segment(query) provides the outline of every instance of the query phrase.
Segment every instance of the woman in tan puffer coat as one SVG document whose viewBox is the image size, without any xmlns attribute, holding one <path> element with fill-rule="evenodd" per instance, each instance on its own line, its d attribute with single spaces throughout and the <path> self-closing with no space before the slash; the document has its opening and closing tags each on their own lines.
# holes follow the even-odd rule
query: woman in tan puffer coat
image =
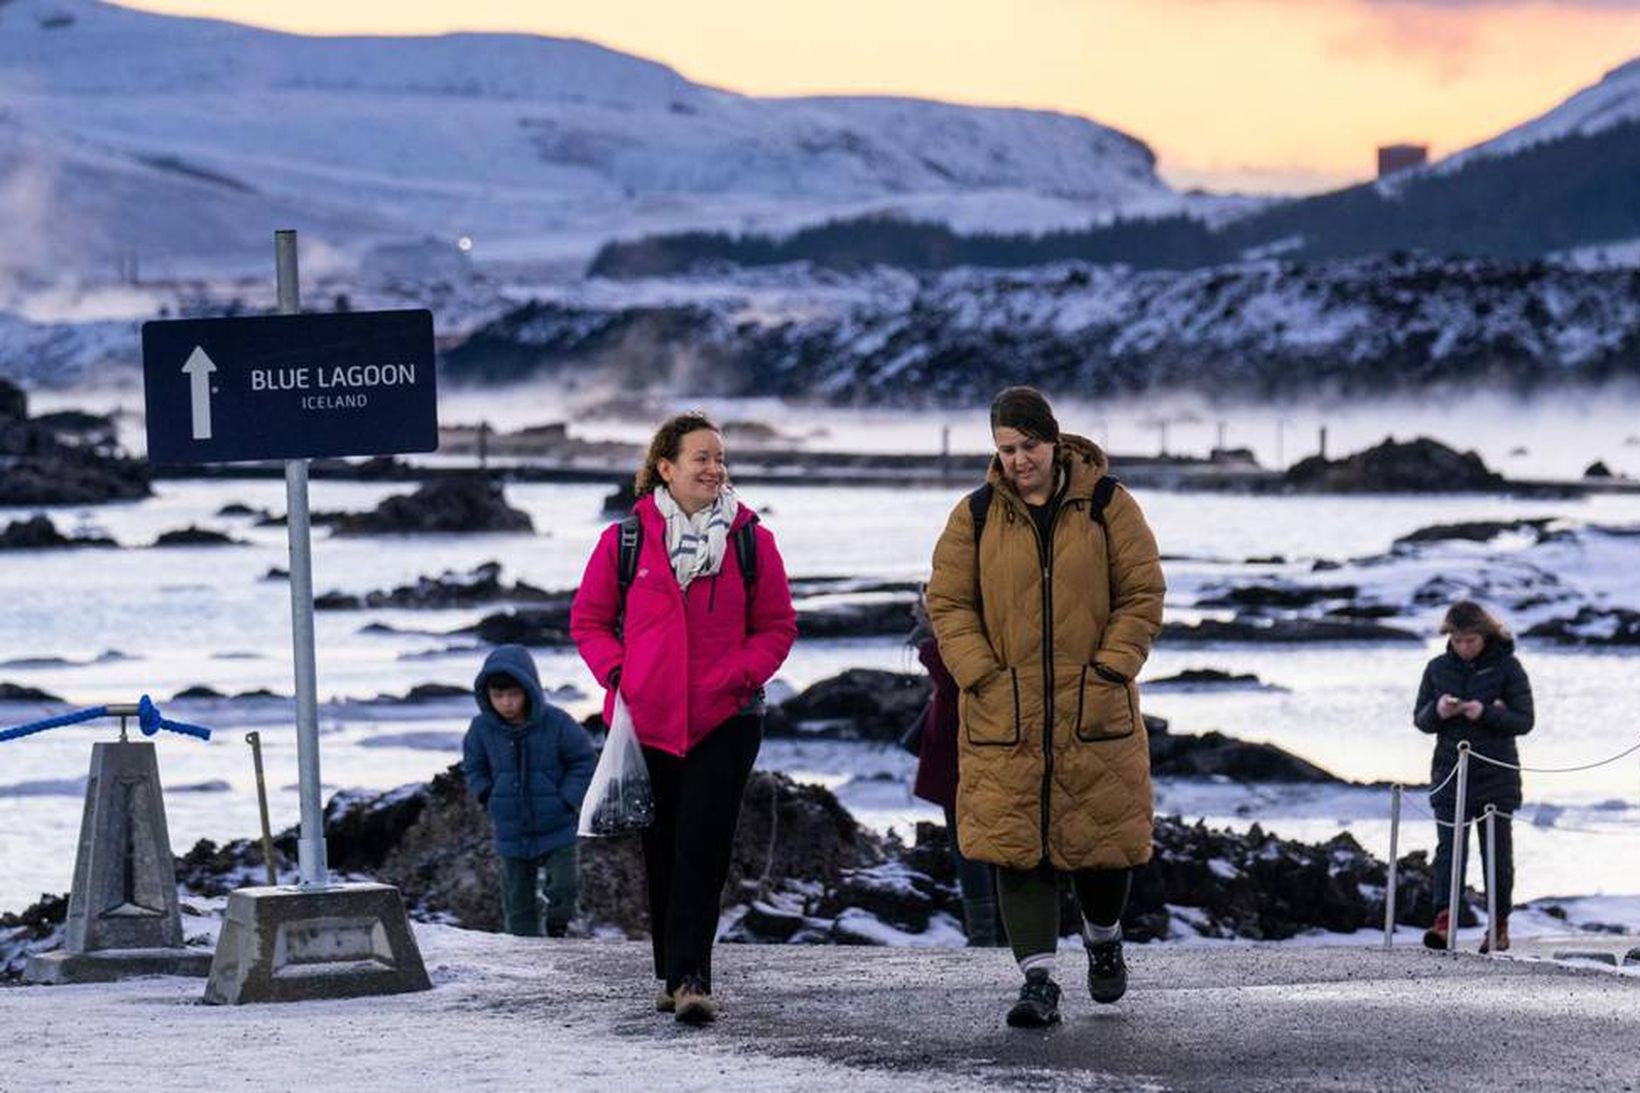
<svg viewBox="0 0 1640 1093">
<path fill-rule="evenodd" d="M 1151 858 L 1153 804 L 1147 744 L 1134 681 L 1161 626 L 1164 580 L 1153 535 L 1132 495 L 1106 476 L 1109 461 L 1093 442 L 1061 432 L 1047 402 L 1035 389 L 1019 387 L 999 393 L 990 410 L 996 453 L 985 486 L 956 506 L 936 547 L 927 603 L 942 655 L 961 690 L 957 835 L 964 856 L 997 865 L 999 901 L 1013 951 L 1027 979 L 1008 1017 L 1010 1025 L 1036 1027 L 1057 1021 L 1059 990 L 1051 975 L 1058 938 L 1058 877 L 1069 873 L 1083 913 L 1090 995 L 1098 1002 L 1115 1002 L 1127 989 L 1120 926 L 1132 869 Z"/>
</svg>

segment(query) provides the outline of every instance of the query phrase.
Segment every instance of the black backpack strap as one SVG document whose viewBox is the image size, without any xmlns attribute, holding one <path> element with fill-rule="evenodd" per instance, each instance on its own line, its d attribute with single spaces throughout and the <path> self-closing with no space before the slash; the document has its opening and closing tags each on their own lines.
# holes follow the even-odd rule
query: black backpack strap
<svg viewBox="0 0 1640 1093">
<path fill-rule="evenodd" d="M 1108 474 L 1099 479 L 1094 488 L 1089 509 L 1090 519 L 1098 523 L 1101 527 L 1105 527 L 1104 512 L 1113 496 L 1116 489 L 1120 484 L 1119 480 Z"/>
<path fill-rule="evenodd" d="M 643 535 L 641 518 L 635 513 L 620 520 L 618 536 L 618 557 L 617 576 L 623 604 L 626 592 L 636 578 Z"/>
<path fill-rule="evenodd" d="M 975 611 L 980 619 L 982 628 L 984 620 L 980 573 L 980 551 L 981 541 L 986 524 L 993 495 L 993 486 L 988 482 L 967 494 L 967 501 L 971 518 L 974 550 L 974 593 Z"/>
<path fill-rule="evenodd" d="M 733 531 L 734 547 L 747 594 L 748 606 L 757 580 L 757 558 L 756 529 L 759 520 L 755 513 L 750 518 Z"/>
</svg>

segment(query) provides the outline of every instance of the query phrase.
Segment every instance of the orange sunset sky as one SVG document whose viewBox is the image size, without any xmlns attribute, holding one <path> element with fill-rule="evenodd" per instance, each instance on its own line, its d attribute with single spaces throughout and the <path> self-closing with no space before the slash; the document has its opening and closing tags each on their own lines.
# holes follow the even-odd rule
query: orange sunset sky
<svg viewBox="0 0 1640 1093">
<path fill-rule="evenodd" d="M 1376 144 L 1406 140 L 1427 142 L 1437 156 L 1486 138 L 1549 108 L 1640 52 L 1640 0 L 819 0 L 470 0 L 457 4 L 419 5 L 387 0 L 143 0 L 128 7 L 220 18 L 309 34 L 434 34 L 452 31 L 512 31 L 584 38 L 672 65 L 692 80 L 756 95 L 887 93 L 980 104 L 1049 108 L 1085 115 L 1144 139 L 1158 153 L 1162 174 L 1175 185 L 1264 191 L 1324 189 L 1370 176 Z"/>
</svg>

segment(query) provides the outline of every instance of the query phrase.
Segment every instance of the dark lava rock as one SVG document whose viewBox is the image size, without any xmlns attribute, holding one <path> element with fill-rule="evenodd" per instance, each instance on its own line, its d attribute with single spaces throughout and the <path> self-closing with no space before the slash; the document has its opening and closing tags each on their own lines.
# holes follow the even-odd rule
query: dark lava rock
<svg viewBox="0 0 1640 1093">
<path fill-rule="evenodd" d="M 265 509 L 254 509 L 249 506 L 239 502 L 230 502 L 219 509 L 216 514 L 219 518 L 234 517 L 246 517 L 269 518 L 271 514 Z"/>
<path fill-rule="evenodd" d="M 1471 521 L 1427 526 L 1395 540 L 1394 545 L 1453 540 L 1486 542 L 1506 532 L 1529 529 L 1535 532 L 1540 542 L 1545 536 L 1547 526 L 1557 518 L 1549 517 L 1532 519 L 1493 521 Z"/>
<path fill-rule="evenodd" d="M 522 582 L 507 587 L 500 580 L 501 564 L 489 560 L 465 574 L 447 571 L 435 578 L 420 577 L 414 585 L 399 586 L 388 591 L 372 591 L 361 596 L 332 592 L 316 598 L 316 607 L 323 609 L 393 608 L 416 609 L 438 609 L 461 608 L 496 602 L 570 602 L 573 592 L 552 593 Z"/>
<path fill-rule="evenodd" d="M 43 515 L 36 515 L 28 519 L 10 522 L 0 534 L 0 550 L 17 549 L 42 549 L 84 547 L 114 547 L 118 545 L 114 540 L 101 537 L 66 537 L 61 534 L 50 519 Z"/>
<path fill-rule="evenodd" d="M 21 980 L 28 956 L 60 947 L 67 916 L 69 896 L 45 894 L 35 903 L 19 913 L 0 913 L 0 982 L 13 982 Z"/>
<path fill-rule="evenodd" d="M 1640 613 L 1626 608 L 1601 608 L 1583 605 L 1573 617 L 1547 620 L 1530 627 L 1521 636 L 1528 638 L 1542 638 L 1565 644 L 1596 646 L 1629 646 L 1640 645 Z"/>
<path fill-rule="evenodd" d="M 160 534 L 153 545 L 157 547 L 182 546 L 241 546 L 247 544 L 224 533 L 195 526 L 190 526 L 183 529 L 167 531 Z"/>
<path fill-rule="evenodd" d="M 1359 591 L 1355 585 L 1309 586 L 1285 584 L 1259 584 L 1232 588 L 1198 601 L 1198 606 L 1216 607 L 1297 609 L 1332 600 L 1353 600 Z"/>
<path fill-rule="evenodd" d="M 1401 613 L 1400 609 L 1392 605 L 1378 604 L 1345 604 L 1330 609 L 1325 612 L 1326 617 L 1361 620 L 1373 620 L 1398 617 Z"/>
<path fill-rule="evenodd" d="M 335 534 L 346 535 L 424 533 L 533 532 L 533 522 L 527 513 L 508 506 L 501 482 L 483 475 L 473 474 L 435 479 L 408 495 L 396 495 L 385 498 L 373 512 L 347 515 L 334 523 Z"/>
<path fill-rule="evenodd" d="M 1499 491 L 1506 487 L 1504 477 L 1488 469 L 1475 451 L 1460 453 L 1432 439 L 1422 437 L 1409 442 L 1397 442 L 1388 438 L 1379 445 L 1334 462 L 1318 455 L 1307 458 L 1287 469 L 1284 482 L 1292 489 L 1307 492 L 1352 493 Z"/>
<path fill-rule="evenodd" d="M 407 704 L 441 701 L 448 698 L 461 697 L 472 697 L 474 691 L 471 687 L 456 685 L 432 683 L 414 685 L 403 698 L 395 700 Z"/>
<path fill-rule="evenodd" d="M 910 597 L 898 602 L 838 603 L 815 607 L 799 606 L 796 612 L 799 638 L 828 638 L 907 635 L 917 623 L 913 614 L 913 601 Z"/>
<path fill-rule="evenodd" d="M 326 836 L 334 869 L 368 873 L 399 886 L 417 914 L 479 929 L 500 930 L 500 871 L 485 810 L 468 796 L 457 765 L 425 784 L 408 786 L 384 794 L 340 793 L 326 808 Z M 828 885 L 845 869 L 863 867 L 883 860 L 882 842 L 859 826 L 826 789 L 797 785 L 782 775 L 756 771 L 747 787 L 736 834 L 724 904 L 732 905 L 791 880 Z M 647 926 L 641 847 L 636 836 L 581 841 L 581 912 L 590 926 L 613 926 L 632 937 L 646 936 Z"/>
<path fill-rule="evenodd" d="M 631 511 L 637 500 L 635 480 L 625 479 L 616 485 L 614 490 L 604 498 L 602 510 L 606 515 L 623 517 Z"/>
<path fill-rule="evenodd" d="M 6 682 L 0 682 L 0 702 L 17 702 L 63 704 L 65 699 L 37 688 Z"/>
<path fill-rule="evenodd" d="M 1158 679 L 1145 681 L 1144 688 L 1147 692 L 1155 689 L 1184 691 L 1197 690 L 1211 690 L 1220 688 L 1273 690 L 1278 688 L 1263 683 L 1256 674 L 1248 673 L 1235 674 L 1216 669 L 1187 669 L 1175 675 Z"/>
<path fill-rule="evenodd" d="M 1590 478 L 1609 479 L 1614 477 L 1613 473 L 1609 467 L 1604 461 L 1596 460 L 1585 469 L 1583 477 Z"/>
<path fill-rule="evenodd" d="M 1218 732 L 1195 735 L 1179 735 L 1152 731 L 1149 738 L 1152 775 L 1158 776 L 1187 777 L 1222 777 L 1241 782 L 1278 783 L 1322 783 L 1347 784 L 1335 775 L 1274 745 L 1241 741 Z"/>
<path fill-rule="evenodd" d="M 1237 643 L 1288 644 L 1319 642 L 1384 642 L 1388 641 L 1421 642 L 1419 635 L 1403 629 L 1370 623 L 1303 619 L 1246 620 L 1239 619 L 1232 621 L 1205 620 L 1193 625 L 1165 623 L 1159 637 L 1170 644 Z"/>
<path fill-rule="evenodd" d="M 0 468 L 0 506 L 71 504 L 95 504 L 109 501 L 145 498 L 151 495 L 148 463 L 125 456 L 108 438 L 98 438 L 98 442 L 66 443 L 59 434 L 64 431 L 38 419 L 28 419 L 26 395 L 16 385 L 0 378 Z"/>
<path fill-rule="evenodd" d="M 547 606 L 514 610 L 486 616 L 475 625 L 455 630 L 452 634 L 474 634 L 482 641 L 492 644 L 519 644 L 535 647 L 554 647 L 569 644 L 569 600 L 567 596 L 561 602 Z"/>
<path fill-rule="evenodd" d="M 780 710 L 792 726 L 792 736 L 889 742 L 897 740 L 929 700 L 933 689 L 926 675 L 896 673 L 870 669 L 850 669 L 837 676 L 820 681 L 782 704 Z M 773 723 L 766 726 L 771 736 L 780 734 Z"/>
</svg>

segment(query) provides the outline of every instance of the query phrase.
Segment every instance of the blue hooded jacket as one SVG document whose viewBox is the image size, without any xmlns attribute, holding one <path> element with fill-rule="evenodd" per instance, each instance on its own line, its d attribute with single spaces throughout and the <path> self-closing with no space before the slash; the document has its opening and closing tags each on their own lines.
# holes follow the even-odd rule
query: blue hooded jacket
<svg viewBox="0 0 1640 1093">
<path fill-rule="evenodd" d="M 580 807 L 596 764 L 596 755 L 584 729 L 563 710 L 546 702 L 534 661 L 525 647 L 503 644 L 490 653 L 474 681 L 475 698 L 481 712 L 472 721 L 464 739 L 463 773 L 470 793 L 488 809 L 498 855 L 509 858 L 537 858 L 576 841 Z M 504 675 L 522 687 L 529 699 L 528 719 L 519 726 L 510 726 L 491 708 L 486 689 L 488 679 Z"/>
</svg>

